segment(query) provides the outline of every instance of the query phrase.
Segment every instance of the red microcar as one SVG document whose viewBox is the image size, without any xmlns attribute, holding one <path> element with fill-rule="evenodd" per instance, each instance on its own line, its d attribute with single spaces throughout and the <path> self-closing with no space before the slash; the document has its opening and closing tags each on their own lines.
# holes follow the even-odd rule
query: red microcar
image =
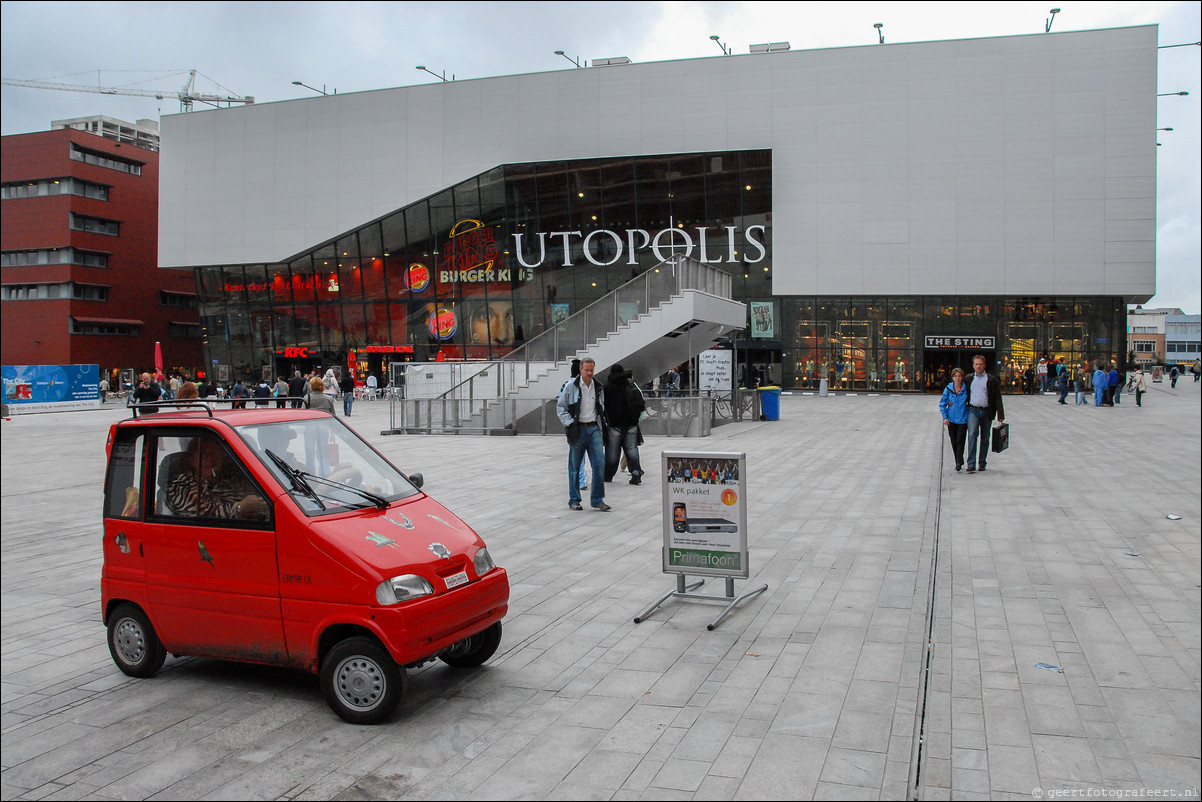
<svg viewBox="0 0 1202 802">
<path fill-rule="evenodd" d="M 202 405 L 165 408 L 113 424 L 109 434 L 104 506 L 102 604 L 110 651 L 120 671 L 139 678 L 155 675 L 169 653 L 295 667 L 317 674 L 326 700 L 339 717 L 356 724 L 386 721 L 404 693 L 405 670 L 438 658 L 453 666 L 478 667 L 498 650 L 510 591 L 506 571 L 495 565 L 482 539 L 465 523 L 422 491 L 421 474 L 405 475 L 340 420 L 326 413 L 301 409 L 210 410 Z"/>
</svg>

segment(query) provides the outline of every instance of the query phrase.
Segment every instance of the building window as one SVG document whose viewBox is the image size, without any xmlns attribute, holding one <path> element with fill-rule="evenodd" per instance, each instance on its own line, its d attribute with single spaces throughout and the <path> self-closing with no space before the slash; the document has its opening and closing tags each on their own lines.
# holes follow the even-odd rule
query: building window
<svg viewBox="0 0 1202 802">
<path fill-rule="evenodd" d="M 109 254 L 86 251 L 67 247 L 25 251 L 8 251 L 0 254 L 0 267 L 63 264 L 70 264 L 91 267 L 108 268 Z"/>
<path fill-rule="evenodd" d="M 197 300 L 195 294 L 183 293 L 164 291 L 160 291 L 160 305 L 181 308 L 197 308 Z"/>
<path fill-rule="evenodd" d="M 0 188 L 0 198 L 7 200 L 14 199 L 68 194 L 105 201 L 109 200 L 109 187 L 107 186 L 70 177 L 61 177 L 24 182 L 11 182 L 3 184 Z"/>
<path fill-rule="evenodd" d="M 175 338 L 198 338 L 200 335 L 200 328 L 199 323 L 168 322 L 168 336 Z"/>
<path fill-rule="evenodd" d="M 1137 341 L 1133 344 L 1135 353 L 1154 353 L 1155 349 L 1155 342 L 1149 342 Z"/>
<path fill-rule="evenodd" d="M 78 320 L 72 317 L 70 321 L 70 334 L 76 335 L 118 336 L 129 337 L 141 337 L 141 325 L 113 322 L 104 322 L 84 320 Z"/>
<path fill-rule="evenodd" d="M 71 211 L 70 216 L 70 228 L 77 231 L 101 234 L 111 236 L 120 236 L 120 223 L 116 221 L 83 215 Z"/>
<path fill-rule="evenodd" d="M 108 286 L 80 284 L 71 282 L 49 284 L 4 285 L 0 294 L 0 300 L 6 301 L 27 300 L 63 300 L 67 299 L 106 302 L 108 298 Z"/>
<path fill-rule="evenodd" d="M 70 159 L 134 175 L 141 175 L 142 169 L 142 163 L 118 158 L 102 152 L 94 151 L 81 147 L 75 143 L 71 143 Z"/>
</svg>

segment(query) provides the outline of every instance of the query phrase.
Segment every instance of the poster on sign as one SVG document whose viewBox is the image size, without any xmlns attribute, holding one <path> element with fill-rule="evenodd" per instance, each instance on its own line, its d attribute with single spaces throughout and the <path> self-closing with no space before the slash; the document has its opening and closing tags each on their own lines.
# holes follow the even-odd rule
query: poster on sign
<svg viewBox="0 0 1202 802">
<path fill-rule="evenodd" d="M 698 359 L 698 388 L 703 391 L 711 391 L 716 394 L 723 395 L 728 395 L 733 387 L 733 352 L 729 350 L 710 349 L 699 354 Z"/>
<path fill-rule="evenodd" d="M 747 578 L 749 574 L 747 544 L 746 453 L 712 452 L 680 452 L 666 451 L 662 453 L 663 501 L 663 573 Z"/>
</svg>

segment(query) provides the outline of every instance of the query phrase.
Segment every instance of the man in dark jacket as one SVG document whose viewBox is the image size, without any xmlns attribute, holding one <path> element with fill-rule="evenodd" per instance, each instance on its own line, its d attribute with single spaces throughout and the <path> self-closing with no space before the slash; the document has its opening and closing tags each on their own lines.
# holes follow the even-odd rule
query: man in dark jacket
<svg viewBox="0 0 1202 802">
<path fill-rule="evenodd" d="M 140 375 L 140 380 L 133 393 L 131 403 L 136 404 L 152 404 L 162 399 L 162 391 L 159 385 L 154 381 L 149 373 L 144 373 Z M 157 408 L 152 407 L 145 407 L 140 410 L 142 414 L 158 412 Z"/>
<path fill-rule="evenodd" d="M 308 388 L 308 383 L 299 370 L 294 372 L 294 377 L 288 381 L 288 396 L 293 399 L 290 404 L 292 408 L 302 408 L 304 404 L 303 399 Z"/>
<path fill-rule="evenodd" d="M 355 381 L 353 374 L 349 370 L 344 372 L 339 384 L 339 388 L 342 394 L 344 409 L 344 416 L 350 416 L 354 399 Z"/>
<path fill-rule="evenodd" d="M 966 453 L 967 473 L 984 472 L 986 468 L 987 457 L 990 452 L 991 424 L 995 417 L 1000 422 L 1004 422 L 1004 410 L 998 378 L 985 372 L 986 360 L 983 355 L 976 355 L 973 359 L 974 374 L 968 378 L 969 396 L 968 440 Z M 979 455 L 977 445 L 980 438 Z"/>
<path fill-rule="evenodd" d="M 638 451 L 638 424 L 640 415 L 645 409 L 645 401 L 637 386 L 620 364 L 613 364 L 604 389 L 606 412 L 609 424 L 605 453 L 605 482 L 611 482 L 617 473 L 622 453 L 626 455 L 627 465 L 631 475 L 630 484 L 639 486 L 643 474 Z"/>
</svg>

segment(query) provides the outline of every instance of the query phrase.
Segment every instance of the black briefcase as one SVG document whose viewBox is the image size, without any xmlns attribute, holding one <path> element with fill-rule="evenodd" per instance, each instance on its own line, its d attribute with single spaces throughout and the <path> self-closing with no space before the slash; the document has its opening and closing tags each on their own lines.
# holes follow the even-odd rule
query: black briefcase
<svg viewBox="0 0 1202 802">
<path fill-rule="evenodd" d="M 991 435 L 991 450 L 995 453 L 1000 453 L 1006 450 L 1009 446 L 1009 423 L 1002 423 L 992 428 Z"/>
</svg>

